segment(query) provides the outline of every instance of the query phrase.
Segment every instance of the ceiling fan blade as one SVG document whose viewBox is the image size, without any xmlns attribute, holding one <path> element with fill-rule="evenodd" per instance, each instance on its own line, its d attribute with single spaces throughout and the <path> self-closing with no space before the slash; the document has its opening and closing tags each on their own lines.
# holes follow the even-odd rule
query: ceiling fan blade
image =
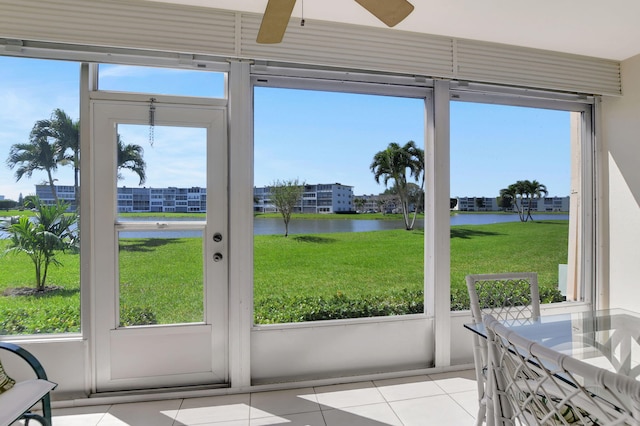
<svg viewBox="0 0 640 426">
<path fill-rule="evenodd" d="M 393 27 L 394 26 L 403 20 L 414 10 L 414 6 L 406 0 L 356 0 L 356 2 L 366 9 L 389 27 Z"/>
<path fill-rule="evenodd" d="M 268 44 L 280 43 L 284 36 L 285 31 L 288 25 L 296 0 L 268 0 L 268 2 L 257 37 L 257 43 Z"/>
</svg>

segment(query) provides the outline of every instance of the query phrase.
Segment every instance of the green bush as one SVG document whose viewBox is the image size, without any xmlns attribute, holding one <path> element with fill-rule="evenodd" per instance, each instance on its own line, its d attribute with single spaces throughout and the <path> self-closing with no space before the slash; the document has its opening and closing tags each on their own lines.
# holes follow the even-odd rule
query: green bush
<svg viewBox="0 0 640 426">
<path fill-rule="evenodd" d="M 150 307 L 141 307 L 137 306 L 133 307 L 128 307 L 124 306 L 121 311 L 120 326 L 122 327 L 138 325 L 152 325 L 158 323 L 156 315 Z"/>
<path fill-rule="evenodd" d="M 265 297 L 255 301 L 254 312 L 254 320 L 256 324 L 265 324 L 340 319 L 412 314 L 417 313 L 422 313 L 424 309 L 423 298 L 423 292 L 404 289 L 384 295 L 378 295 L 350 297 L 340 292 L 328 297 L 300 296 L 296 295 L 288 296 L 275 296 Z"/>
<path fill-rule="evenodd" d="M 383 295 L 360 296 L 350 297 L 340 292 L 330 297 L 318 297 L 294 295 L 286 296 L 273 296 L 265 297 L 255 301 L 254 312 L 254 323 L 259 324 L 268 324 L 369 317 L 414 314 L 424 312 L 423 291 L 418 291 L 406 289 Z M 466 289 L 451 289 L 451 311 L 470 310 L 469 296 Z M 541 303 L 552 303 L 566 300 L 557 288 L 547 287 L 541 287 L 540 292 Z"/>
<path fill-rule="evenodd" d="M 348 296 L 340 292 L 328 297 L 319 297 L 297 295 L 265 297 L 255 301 L 254 320 L 256 324 L 267 324 L 384 316 L 416 314 L 424 312 L 423 291 L 404 289 L 381 295 L 359 296 Z M 77 305 L 37 309 L 19 308 L 4 310 L 0 322 L 0 335 L 80 332 L 80 313 Z M 157 316 L 151 307 L 126 307 L 122 308 L 120 326 L 149 325 L 158 323 Z M 467 290 L 451 289 L 451 311 L 469 310 L 469 298 Z M 539 290 L 542 303 L 562 302 L 564 298 L 557 288 L 544 287 Z"/>
<path fill-rule="evenodd" d="M 79 307 L 75 306 L 50 307 L 44 306 L 40 309 L 32 309 L 20 308 L 4 310 L 0 322 L 0 335 L 24 334 L 59 333 L 80 332 L 80 316 Z"/>
<path fill-rule="evenodd" d="M 36 309 L 24 308 L 4 309 L 0 318 L 0 335 L 59 333 L 80 332 L 80 309 L 76 306 L 49 307 L 45 305 Z M 156 314 L 148 307 L 135 307 L 123 310 L 121 321 L 121 326 L 142 325 L 157 324 Z"/>
<path fill-rule="evenodd" d="M 451 311 L 470 310 L 470 305 L 469 295 L 466 288 L 462 289 L 460 288 L 451 289 Z M 556 303 L 565 301 L 566 299 L 557 288 L 549 286 L 543 286 L 539 288 L 539 294 L 541 303 Z M 528 303 L 528 300 L 523 299 L 523 303 Z"/>
</svg>

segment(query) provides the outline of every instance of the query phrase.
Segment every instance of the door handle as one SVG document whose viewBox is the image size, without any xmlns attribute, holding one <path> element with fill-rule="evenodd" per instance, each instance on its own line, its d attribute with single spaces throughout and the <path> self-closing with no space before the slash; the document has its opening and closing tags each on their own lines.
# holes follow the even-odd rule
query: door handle
<svg viewBox="0 0 640 426">
<path fill-rule="evenodd" d="M 218 252 L 213 255 L 213 258 L 214 262 L 218 262 L 222 260 L 223 259 L 223 255 L 222 254 Z"/>
</svg>

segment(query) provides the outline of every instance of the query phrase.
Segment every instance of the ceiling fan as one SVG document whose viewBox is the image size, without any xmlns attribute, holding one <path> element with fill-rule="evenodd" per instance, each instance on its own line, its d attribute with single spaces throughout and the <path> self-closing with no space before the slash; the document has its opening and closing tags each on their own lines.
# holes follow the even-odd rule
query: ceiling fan
<svg viewBox="0 0 640 426">
<path fill-rule="evenodd" d="M 266 44 L 280 43 L 282 40 L 294 7 L 296 0 L 268 0 L 268 2 L 257 37 L 257 43 Z M 354 0 L 388 26 L 393 27 L 407 17 L 413 11 L 414 6 L 406 0 Z"/>
</svg>

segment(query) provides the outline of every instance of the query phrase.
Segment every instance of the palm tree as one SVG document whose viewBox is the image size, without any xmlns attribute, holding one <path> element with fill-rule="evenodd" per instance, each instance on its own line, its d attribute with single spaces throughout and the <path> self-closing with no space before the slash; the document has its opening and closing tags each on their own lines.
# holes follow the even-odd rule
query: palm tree
<svg viewBox="0 0 640 426">
<path fill-rule="evenodd" d="M 37 291 L 44 291 L 50 265 L 62 265 L 55 257 L 57 251 L 77 250 L 77 234 L 72 230 L 77 219 L 77 214 L 64 214 L 69 206 L 65 203 L 57 203 L 53 205 L 45 205 L 36 196 L 34 200 L 36 211 L 32 221 L 27 215 L 20 216 L 17 222 L 5 225 L 3 230 L 9 234 L 9 242 L 4 253 L 23 253 L 28 255 L 32 261 L 35 269 L 36 287 Z"/>
<path fill-rule="evenodd" d="M 123 169 L 129 170 L 137 174 L 139 178 L 139 185 L 143 185 L 146 180 L 146 164 L 143 158 L 144 149 L 141 146 L 133 144 L 124 144 L 119 133 L 117 136 L 117 164 L 118 170 Z M 117 179 L 122 179 L 122 177 L 118 171 Z"/>
<path fill-rule="evenodd" d="M 533 220 L 531 213 L 532 202 L 534 198 L 542 198 L 543 194 L 545 197 L 548 193 L 547 189 L 545 185 L 540 183 L 536 180 L 530 181 L 526 180 L 525 183 L 529 199 L 529 202 L 527 212 L 527 218 Z"/>
<path fill-rule="evenodd" d="M 404 146 L 410 156 L 412 165 L 411 166 L 412 176 L 415 176 L 416 182 L 420 179 L 420 189 L 418 192 L 418 198 L 414 208 L 414 212 L 410 227 L 413 229 L 418 211 L 423 210 L 423 201 L 425 179 L 424 168 L 424 150 L 417 147 L 413 141 L 411 141 Z"/>
<path fill-rule="evenodd" d="M 533 221 L 531 214 L 532 202 L 534 198 L 541 198 L 542 194 L 546 195 L 548 193 L 545 185 L 539 183 L 538 181 L 520 180 L 504 189 L 500 190 L 500 197 L 504 199 L 511 199 L 511 205 L 515 206 L 520 218 L 521 222 L 526 222 L 531 218 Z M 526 213 L 525 210 L 525 206 L 524 199 L 527 199 Z"/>
<path fill-rule="evenodd" d="M 72 165 L 74 169 L 75 210 L 79 209 L 80 203 L 79 178 L 80 162 L 80 136 L 79 121 L 75 121 L 61 109 L 57 108 L 52 113 L 50 118 L 36 121 L 30 133 L 30 143 L 15 144 L 11 147 L 9 156 L 5 163 L 12 169 L 17 167 L 15 174 L 16 182 L 26 175 L 29 179 L 35 170 L 42 170 L 47 172 L 48 181 L 55 203 L 59 203 L 53 175 L 59 165 Z M 143 149 L 140 145 L 128 144 L 124 145 L 118 133 L 117 140 L 117 150 L 118 170 L 123 169 L 131 170 L 139 176 L 141 186 L 146 180 L 146 164 L 143 158 Z M 118 173 L 118 179 L 123 178 Z"/>
<path fill-rule="evenodd" d="M 527 188 L 526 181 L 520 180 L 513 184 L 508 187 L 514 192 L 515 196 L 515 205 L 519 215 L 522 222 L 526 222 L 528 219 L 525 214 L 524 205 L 524 200 L 526 196 L 527 192 Z"/>
<path fill-rule="evenodd" d="M 417 183 L 422 177 L 422 184 L 424 184 L 424 151 L 416 146 L 413 141 L 410 141 L 402 147 L 394 142 L 390 143 L 386 149 L 375 154 L 372 162 L 370 168 L 377 183 L 380 183 L 381 177 L 386 187 L 391 179 L 393 180 L 400 202 L 406 229 L 409 230 L 413 229 L 415 218 L 415 212 L 412 222 L 409 221 L 409 200 L 407 188 L 407 177 L 413 177 Z"/>
<path fill-rule="evenodd" d="M 17 182 L 24 176 L 31 177 L 34 171 L 41 170 L 47 173 L 48 180 L 56 205 L 58 202 L 57 192 L 54 183 L 53 174 L 57 169 L 57 160 L 59 153 L 59 147 L 54 143 L 50 142 L 47 136 L 48 135 L 32 130 L 29 143 L 20 143 L 12 145 L 6 163 L 10 169 L 16 168 L 15 176 Z"/>
<path fill-rule="evenodd" d="M 53 111 L 50 119 L 41 120 L 37 121 L 32 130 L 32 135 L 37 135 L 53 139 L 53 143 L 57 144 L 57 155 L 56 162 L 61 165 L 66 165 L 71 164 L 74 169 L 74 179 L 75 201 L 76 209 L 80 207 L 79 192 L 79 172 L 80 160 L 79 127 L 79 121 L 74 121 L 61 109 L 58 108 Z"/>
</svg>

